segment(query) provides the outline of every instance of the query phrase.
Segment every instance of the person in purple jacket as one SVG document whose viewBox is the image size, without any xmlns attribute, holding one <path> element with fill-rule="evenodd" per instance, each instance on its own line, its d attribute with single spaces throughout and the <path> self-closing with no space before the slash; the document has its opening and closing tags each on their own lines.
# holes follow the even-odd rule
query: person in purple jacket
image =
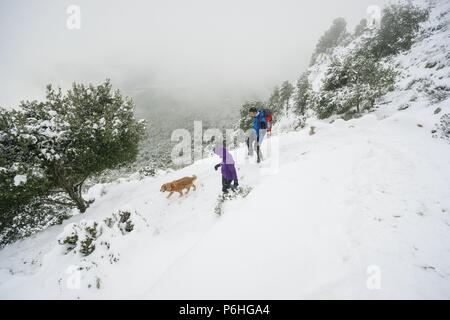
<svg viewBox="0 0 450 320">
<path fill-rule="evenodd" d="M 228 193 L 229 189 L 235 191 L 238 186 L 238 179 L 234 159 L 224 146 L 219 145 L 215 147 L 215 154 L 219 155 L 222 159 L 222 162 L 214 166 L 216 172 L 220 166 L 221 167 L 222 179 L 222 189 L 223 193 Z"/>
</svg>

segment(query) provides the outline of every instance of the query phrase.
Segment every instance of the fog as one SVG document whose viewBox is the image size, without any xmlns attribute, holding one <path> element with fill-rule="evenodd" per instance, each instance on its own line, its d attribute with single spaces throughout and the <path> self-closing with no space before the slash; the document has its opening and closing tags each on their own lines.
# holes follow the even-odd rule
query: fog
<svg viewBox="0 0 450 320">
<path fill-rule="evenodd" d="M 153 115 L 167 111 L 181 114 L 192 111 L 226 112 L 237 108 L 245 99 L 266 98 L 274 86 L 284 80 L 294 81 L 309 64 L 311 54 L 318 39 L 329 26 L 334 18 L 341 16 L 347 19 L 349 31 L 366 15 L 366 7 L 374 4 L 382 7 L 386 0 L 317 0 L 313 1 L 275 0 L 268 1 L 256 0 L 179 0 L 123 1 L 1 0 L 0 5 L 0 107 L 16 107 L 21 99 L 42 99 L 47 83 L 67 88 L 73 81 L 98 83 L 109 77 L 114 86 L 135 99 L 138 113 L 142 115 Z M 81 29 L 67 29 L 67 7 L 73 3 L 81 8 Z"/>
</svg>

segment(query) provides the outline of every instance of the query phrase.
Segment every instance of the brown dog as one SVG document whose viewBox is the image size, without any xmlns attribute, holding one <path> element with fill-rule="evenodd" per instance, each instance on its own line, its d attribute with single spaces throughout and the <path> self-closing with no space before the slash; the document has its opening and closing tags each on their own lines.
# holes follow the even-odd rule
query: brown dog
<svg viewBox="0 0 450 320">
<path fill-rule="evenodd" d="M 180 179 L 162 185 L 160 191 L 163 192 L 167 191 L 171 193 L 166 197 L 168 198 L 175 192 L 176 192 L 180 193 L 180 197 L 183 196 L 183 189 L 187 189 L 186 195 L 189 192 L 191 187 L 193 187 L 195 192 L 196 188 L 196 185 L 195 187 L 194 182 L 197 178 L 194 174 L 192 177 L 184 177 Z"/>
</svg>

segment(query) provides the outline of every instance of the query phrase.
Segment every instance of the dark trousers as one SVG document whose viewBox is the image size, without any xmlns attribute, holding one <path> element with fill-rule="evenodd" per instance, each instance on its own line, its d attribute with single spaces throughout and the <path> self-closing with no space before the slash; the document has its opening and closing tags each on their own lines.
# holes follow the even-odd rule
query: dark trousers
<svg viewBox="0 0 450 320">
<path fill-rule="evenodd" d="M 238 186 L 238 180 L 229 180 L 222 177 L 222 189 L 223 193 L 228 193 L 228 192 L 230 188 L 233 192 Z"/>
</svg>

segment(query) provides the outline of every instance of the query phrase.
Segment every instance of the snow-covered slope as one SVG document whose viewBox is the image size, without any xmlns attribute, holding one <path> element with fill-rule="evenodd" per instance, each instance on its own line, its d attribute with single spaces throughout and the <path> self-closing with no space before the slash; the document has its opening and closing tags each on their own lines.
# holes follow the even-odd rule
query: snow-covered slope
<svg viewBox="0 0 450 320">
<path fill-rule="evenodd" d="M 445 141 L 431 138 L 428 130 L 416 125 L 423 118 L 399 112 L 387 119 L 378 120 L 374 114 L 346 122 L 339 120 L 331 124 L 315 123 L 317 133 L 310 136 L 306 130 L 290 133 L 280 137 L 280 166 L 277 175 L 263 175 L 254 163 L 238 165 L 241 183 L 254 186 L 247 198 L 232 200 L 224 206 L 224 215 L 217 217 L 214 213 L 215 200 L 220 191 L 220 177 L 212 169 L 213 161 L 206 161 L 161 177 L 104 186 L 105 195 L 99 197 L 86 214 L 69 220 L 73 223 L 84 218 L 99 221 L 119 209 L 128 208 L 139 213 L 149 224 L 134 219 L 136 229 L 125 235 L 117 234 L 110 239 L 110 251 L 98 248 L 103 255 L 109 252 L 120 253 L 119 261 L 111 264 L 108 257 L 102 259 L 96 251 L 85 258 L 73 253 L 64 254 L 64 246 L 58 245 L 56 241 L 64 226 L 56 226 L 31 238 L 6 247 L 0 253 L 0 297 L 6 298 L 330 298 L 450 298 L 450 170 L 450 148 Z M 161 182 L 192 173 L 199 176 L 199 188 L 183 198 L 166 199 L 159 191 Z M 381 290 L 371 290 L 366 286 L 371 266 L 376 266 L 381 271 Z M 80 272 L 80 289 L 72 289 L 73 265 L 88 267 Z M 96 288 L 96 278 L 101 282 L 100 289 Z"/>
<path fill-rule="evenodd" d="M 448 2 L 440 1 L 433 11 L 426 34 L 407 52 L 391 61 L 401 72 L 396 90 L 383 98 L 375 112 L 349 121 L 337 120 L 333 122 L 308 119 L 306 129 L 270 137 L 270 143 L 278 148 L 279 165 L 273 174 L 267 174 L 267 166 L 277 157 L 273 154 L 260 166 L 244 157 L 245 147 L 235 150 L 240 184 L 254 188 L 247 196 L 226 202 L 221 217 L 214 213 L 221 182 L 220 174 L 212 169 L 218 159 L 212 157 L 179 170 L 140 180 L 122 181 L 92 187 L 87 196 L 96 200 L 86 212 L 23 241 L 7 246 L 0 251 L 0 298 L 191 298 L 276 299 L 319 298 L 450 298 L 450 146 L 447 140 L 433 138 L 431 133 L 442 114 L 450 112 L 448 96 L 431 94 L 427 88 L 449 87 L 450 67 L 448 22 L 450 9 Z M 58 240 L 83 226 L 94 226 L 98 231 L 93 242 L 95 250 L 85 258 L 77 249 L 67 252 L 67 245 L 58 244 Z M 198 175 L 198 189 L 181 198 L 174 194 L 169 200 L 159 190 L 161 184 L 192 173 Z M 128 211 L 134 227 L 132 231 L 124 231 L 124 224 L 106 218 L 119 217 L 119 211 Z M 310 126 L 315 126 L 315 134 L 310 135 Z"/>
</svg>

